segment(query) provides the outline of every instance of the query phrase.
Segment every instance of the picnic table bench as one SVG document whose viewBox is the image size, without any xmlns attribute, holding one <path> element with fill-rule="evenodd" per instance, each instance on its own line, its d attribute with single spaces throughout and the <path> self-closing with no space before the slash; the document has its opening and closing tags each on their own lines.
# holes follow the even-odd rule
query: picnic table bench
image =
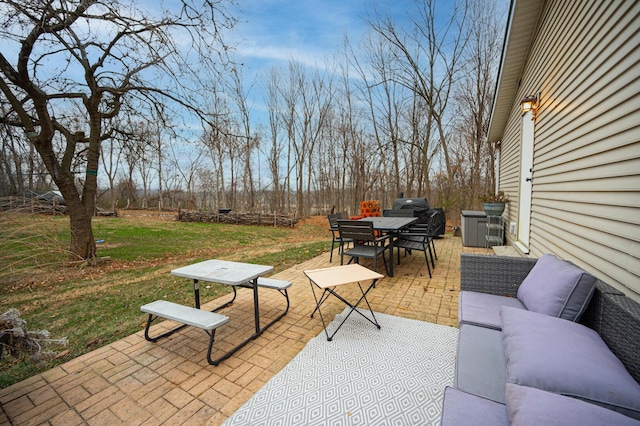
<svg viewBox="0 0 640 426">
<path fill-rule="evenodd" d="M 216 313 L 163 300 L 157 300 L 141 307 L 141 311 L 149 314 L 145 329 L 145 339 L 149 341 L 154 342 L 161 338 L 169 336 L 186 325 L 192 326 L 203 329 L 210 336 L 207 353 L 207 360 L 212 364 L 211 353 L 215 337 L 215 330 L 220 326 L 228 322 L 230 317 Z M 155 337 L 149 336 L 149 330 L 152 322 L 159 317 L 169 319 L 184 324 L 179 327 L 170 330 Z"/>
<path fill-rule="evenodd" d="M 188 325 L 202 329 L 210 336 L 207 353 L 207 359 L 210 364 L 217 365 L 250 340 L 254 339 L 288 312 L 289 306 L 289 299 L 287 289 L 293 284 L 289 281 L 260 277 L 256 277 L 247 282 L 229 282 L 233 289 L 233 299 L 209 311 L 200 309 L 198 280 L 194 278 L 194 288 L 196 296 L 196 307 L 191 307 L 163 300 L 158 300 L 141 306 L 141 311 L 149 314 L 145 329 L 145 339 L 152 342 L 168 336 Z M 211 354 L 217 328 L 229 321 L 229 317 L 215 312 L 231 305 L 235 300 L 237 292 L 235 287 L 254 288 L 254 282 L 260 287 L 278 290 L 286 299 L 286 310 L 264 327 L 260 327 L 257 302 L 257 295 L 254 291 L 254 304 L 256 324 L 256 333 L 219 359 L 213 360 Z M 157 336 L 150 336 L 149 330 L 153 321 L 158 318 L 164 318 L 178 322 L 180 325 Z"/>
</svg>

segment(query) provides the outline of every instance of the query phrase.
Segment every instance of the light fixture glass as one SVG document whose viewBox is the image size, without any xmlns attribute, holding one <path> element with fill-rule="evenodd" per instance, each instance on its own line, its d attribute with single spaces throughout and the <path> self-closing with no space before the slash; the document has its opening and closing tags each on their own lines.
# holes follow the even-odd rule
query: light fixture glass
<svg viewBox="0 0 640 426">
<path fill-rule="evenodd" d="M 521 102 L 521 108 L 523 116 L 526 112 L 532 111 L 533 115 L 535 116 L 536 111 L 538 104 L 538 97 L 535 95 L 527 95 Z"/>
</svg>

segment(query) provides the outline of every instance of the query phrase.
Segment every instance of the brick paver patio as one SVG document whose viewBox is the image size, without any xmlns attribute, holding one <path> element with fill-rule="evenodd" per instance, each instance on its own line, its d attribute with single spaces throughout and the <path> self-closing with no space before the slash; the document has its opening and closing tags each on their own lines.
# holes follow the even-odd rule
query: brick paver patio
<svg viewBox="0 0 640 426">
<path fill-rule="evenodd" d="M 156 343 L 147 342 L 141 331 L 0 391 L 0 425 L 95 425 L 220 424 L 246 401 L 301 350 L 309 340 L 323 330 L 319 317 L 310 318 L 309 314 L 315 306 L 308 281 L 302 271 L 330 266 L 328 252 L 290 269 L 278 273 L 273 277 L 293 281 L 290 291 L 291 307 L 287 315 L 262 335 L 215 368 L 206 362 L 207 335 L 201 330 L 189 327 Z M 401 264 L 394 267 L 394 278 L 384 277 L 368 295 L 373 309 L 378 312 L 453 326 L 457 326 L 457 299 L 459 288 L 459 264 L 461 251 L 485 253 L 484 249 L 462 247 L 461 238 L 448 236 L 436 241 L 438 258 L 432 279 L 428 277 L 422 252 L 401 258 Z M 222 350 L 252 333 L 253 317 L 253 300 L 250 290 L 240 289 L 235 303 L 221 312 L 231 317 L 229 323 L 217 330 L 215 348 Z M 265 323 L 284 307 L 284 299 L 277 291 L 260 289 L 261 320 Z M 345 307 L 331 297 L 322 310 L 330 320 Z M 202 305 L 211 309 L 221 303 L 224 298 Z M 202 300 L 207 300 L 206 290 L 201 287 Z M 174 325 L 167 321 L 155 327 Z"/>
</svg>

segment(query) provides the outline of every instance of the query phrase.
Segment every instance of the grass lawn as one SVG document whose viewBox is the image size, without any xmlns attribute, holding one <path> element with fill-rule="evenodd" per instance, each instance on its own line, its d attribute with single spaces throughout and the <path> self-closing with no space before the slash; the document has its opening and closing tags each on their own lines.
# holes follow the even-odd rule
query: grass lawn
<svg viewBox="0 0 640 426">
<path fill-rule="evenodd" d="M 12 307 L 18 309 L 29 330 L 48 330 L 52 339 L 68 338 L 69 343 L 66 348 L 51 347 L 59 356 L 45 362 L 35 363 L 29 357 L 17 359 L 5 354 L 0 361 L 0 389 L 99 347 L 141 330 L 147 317 L 138 307 L 153 300 L 165 298 L 172 301 L 191 305 L 193 301 L 192 287 L 181 278 L 170 276 L 170 270 L 197 261 L 214 258 L 273 265 L 277 272 L 327 251 L 331 242 L 326 217 L 303 220 L 293 228 L 176 222 L 175 216 L 159 215 L 148 212 L 126 212 L 120 217 L 96 217 L 93 222 L 94 236 L 98 243 L 98 256 L 111 259 L 96 266 L 83 266 L 68 262 L 67 250 L 70 237 L 68 217 L 35 216 L 20 214 L 0 214 L 0 315 Z M 201 296 L 204 303 L 230 291 L 230 287 L 212 284 Z"/>
</svg>

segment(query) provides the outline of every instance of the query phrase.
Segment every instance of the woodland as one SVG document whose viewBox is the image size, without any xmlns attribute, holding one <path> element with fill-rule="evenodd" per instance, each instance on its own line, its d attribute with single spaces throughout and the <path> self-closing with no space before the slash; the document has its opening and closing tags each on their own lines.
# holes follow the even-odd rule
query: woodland
<svg viewBox="0 0 640 426">
<path fill-rule="evenodd" d="M 61 1 L 1 0 L 0 10 L 0 197 L 18 196 L 26 191 L 60 191 L 67 207 L 71 226 L 71 254 L 83 260 L 97 257 L 91 221 L 97 207 L 110 210 L 130 208 L 216 210 L 293 215 L 303 217 L 342 210 L 356 215 L 361 200 L 376 200 L 388 208 L 398 196 L 427 198 L 431 206 L 444 208 L 448 217 L 459 217 L 460 210 L 479 206 L 479 196 L 495 187 L 495 149 L 486 137 L 506 23 L 493 2 L 457 0 L 445 16 L 438 12 L 445 1 L 417 0 L 409 22 L 398 23 L 383 12 L 372 10 L 365 19 L 369 31 L 358 41 L 342 36 L 339 50 L 320 67 L 310 67 L 292 58 L 286 66 L 274 67 L 259 75 L 249 76 L 234 55 L 235 46 L 227 40 L 238 19 L 229 0 L 176 1 L 172 10 L 145 11 L 134 1 Z"/>
</svg>

